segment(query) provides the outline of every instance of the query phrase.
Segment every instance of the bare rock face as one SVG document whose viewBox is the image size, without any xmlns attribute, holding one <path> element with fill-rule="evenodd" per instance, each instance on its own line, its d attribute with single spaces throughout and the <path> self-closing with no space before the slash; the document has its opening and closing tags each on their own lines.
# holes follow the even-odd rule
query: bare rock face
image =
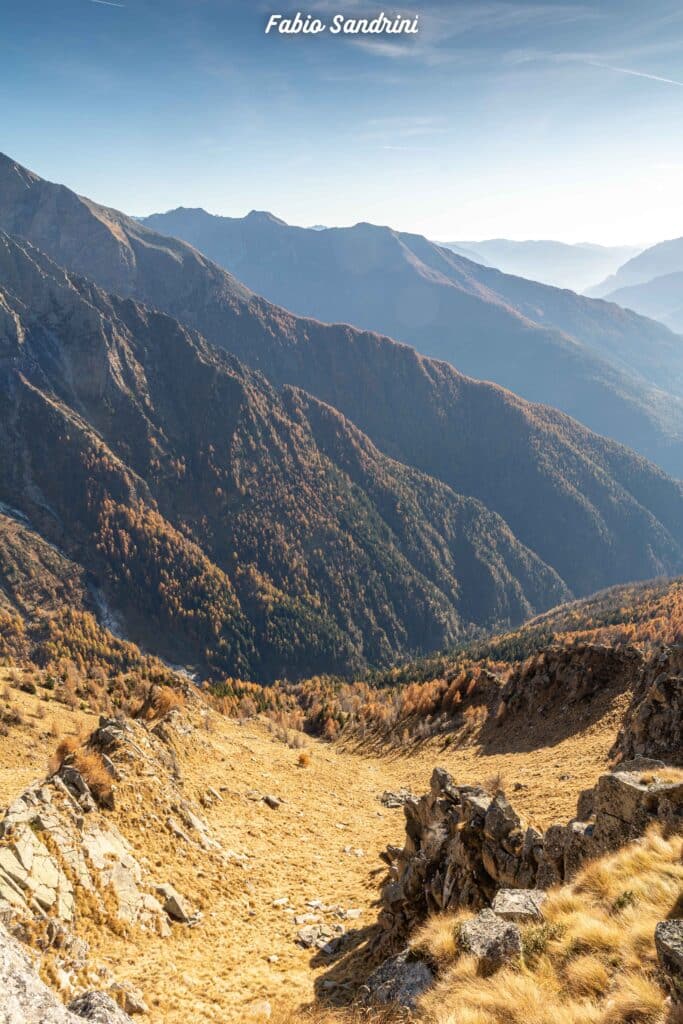
<svg viewBox="0 0 683 1024">
<path fill-rule="evenodd" d="M 657 821 L 672 832 L 683 829 L 683 784 L 662 781 L 656 772 L 664 763 L 642 759 L 621 764 L 612 772 L 602 776 L 593 790 L 579 797 L 579 816 L 567 824 L 550 826 L 544 834 L 525 824 L 502 793 L 492 797 L 481 788 L 456 785 L 447 771 L 435 768 L 428 795 L 405 801 L 406 839 L 403 849 L 389 847 L 382 857 L 389 866 L 389 878 L 382 891 L 380 921 L 391 937 L 404 936 L 429 914 L 462 907 L 478 910 L 494 903 L 512 905 L 508 890 L 542 890 L 570 879 L 587 860 L 614 850 L 644 834 L 649 825 Z M 524 914 L 540 914 L 539 904 L 527 896 Z M 515 919 L 512 909 L 506 916 Z"/>
<path fill-rule="evenodd" d="M 611 753 L 622 756 L 626 760 L 641 756 L 663 758 L 674 764 L 683 764 L 683 653 L 677 647 L 660 655 L 649 664 L 637 685 L 623 724 Z"/>
<path fill-rule="evenodd" d="M 131 1018 L 127 1015 L 108 997 L 100 993 L 88 993 L 76 1000 L 68 1010 L 40 979 L 28 954 L 0 924 L 0 1024 L 79 1024 L 84 1018 L 103 1024 L 132 1024 Z"/>
</svg>

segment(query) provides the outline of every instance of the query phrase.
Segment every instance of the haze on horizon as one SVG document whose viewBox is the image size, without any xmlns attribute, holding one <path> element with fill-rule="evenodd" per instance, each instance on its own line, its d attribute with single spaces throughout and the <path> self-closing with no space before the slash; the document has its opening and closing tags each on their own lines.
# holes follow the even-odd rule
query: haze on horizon
<svg viewBox="0 0 683 1024">
<path fill-rule="evenodd" d="M 683 6 L 670 0 L 653 0 L 645 11 L 640 0 L 595 3 L 504 0 L 430 0 L 400 9 L 421 16 L 418 38 L 284 37 L 262 32 L 268 15 L 279 7 L 256 0 L 121 0 L 117 3 L 100 0 L 10 0 L 6 9 L 5 51 L 0 77 L 5 104 L 0 149 L 51 180 L 61 181 L 101 202 L 140 215 L 184 205 L 234 217 L 265 208 L 292 224 L 346 225 L 366 220 L 444 240 L 502 237 L 642 245 L 683 234 Z M 370 15 L 388 7 L 355 0 L 314 0 L 298 6 L 306 13 Z"/>
</svg>

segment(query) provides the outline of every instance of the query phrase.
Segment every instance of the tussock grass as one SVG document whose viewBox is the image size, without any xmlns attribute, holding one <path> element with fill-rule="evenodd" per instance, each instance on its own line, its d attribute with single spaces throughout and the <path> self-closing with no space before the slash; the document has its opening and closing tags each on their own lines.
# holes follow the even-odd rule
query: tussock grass
<svg viewBox="0 0 683 1024">
<path fill-rule="evenodd" d="M 655 924 L 671 914 L 683 886 L 683 837 L 664 838 L 654 830 L 641 841 L 586 866 L 572 884 L 550 892 L 544 907 L 544 924 L 522 926 L 524 956 L 520 966 L 507 968 L 488 978 L 477 977 L 476 965 L 470 957 L 459 956 L 455 938 L 464 914 L 444 915 L 430 919 L 415 937 L 415 944 L 432 956 L 441 966 L 439 982 L 423 998 L 416 1018 L 432 1024 L 564 1024 L 666 1024 L 673 1019 L 661 984 L 654 943 Z"/>
</svg>

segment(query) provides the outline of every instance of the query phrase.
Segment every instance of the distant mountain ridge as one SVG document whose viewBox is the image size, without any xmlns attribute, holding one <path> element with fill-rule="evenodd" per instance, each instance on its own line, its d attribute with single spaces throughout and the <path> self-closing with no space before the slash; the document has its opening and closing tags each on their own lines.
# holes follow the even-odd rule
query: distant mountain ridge
<svg viewBox="0 0 683 1024">
<path fill-rule="evenodd" d="M 201 210 L 179 210 L 145 219 L 147 225 L 189 242 L 221 264 L 259 294 L 297 313 L 329 322 L 341 321 L 388 335 L 415 346 L 419 352 L 449 361 L 465 374 L 499 383 L 532 401 L 549 403 L 603 434 L 629 445 L 673 474 L 683 477 L 683 348 L 678 337 L 660 325 L 611 305 L 483 267 L 423 238 L 364 223 L 351 228 L 314 231 L 289 226 L 269 213 L 253 211 L 243 219 L 214 217 Z"/>
<path fill-rule="evenodd" d="M 377 334 L 298 317 L 260 298 L 195 249 L 2 160 L 0 167 L 0 222 L 75 273 L 133 301 L 114 298 L 73 277 L 58 292 L 70 296 L 66 309 L 55 310 L 42 294 L 58 271 L 33 250 L 6 262 L 8 353 L 1 364 L 30 412 L 7 418 L 6 430 L 53 427 L 53 444 L 36 449 L 29 437 L 3 441 L 0 500 L 29 513 L 33 527 L 60 543 L 59 521 L 74 523 L 75 540 L 120 601 L 126 594 L 128 619 L 143 625 L 163 620 L 167 636 L 218 665 L 249 665 L 267 678 L 282 672 L 341 670 L 414 647 L 435 645 L 469 621 L 522 617 L 571 593 L 582 595 L 614 582 L 677 573 L 683 565 L 683 489 L 654 466 L 549 407 L 532 405 L 501 387 L 468 379 L 451 367 Z M 88 497 L 53 516 L 43 510 L 84 491 L 83 469 L 95 458 L 100 489 L 94 526 Z M 123 557 L 132 539 L 144 556 L 133 585 L 124 585 Z M 29 483 L 37 476 L 36 458 L 52 498 L 37 502 Z M 22 348 L 24 309 L 37 321 L 34 345 Z M 189 600 L 214 610 L 198 622 L 179 598 L 189 586 Z M 16 267 L 32 266 L 30 300 L 21 297 Z M 264 375 L 255 374 L 213 348 L 222 348 Z M 26 361 L 20 377 L 11 371 L 19 357 Z"/>
<path fill-rule="evenodd" d="M 566 243 L 550 240 L 527 240 L 521 241 L 499 238 L 479 241 L 445 242 L 441 244 L 477 262 L 494 267 L 506 273 L 529 278 L 545 284 L 580 292 L 592 285 L 595 281 L 612 273 L 624 262 L 640 252 L 637 246 L 603 246 L 591 243 Z"/>
<path fill-rule="evenodd" d="M 683 237 L 660 243 L 646 250 L 624 264 L 614 274 L 590 290 L 590 294 L 602 297 L 659 321 L 674 331 L 683 332 Z"/>
</svg>

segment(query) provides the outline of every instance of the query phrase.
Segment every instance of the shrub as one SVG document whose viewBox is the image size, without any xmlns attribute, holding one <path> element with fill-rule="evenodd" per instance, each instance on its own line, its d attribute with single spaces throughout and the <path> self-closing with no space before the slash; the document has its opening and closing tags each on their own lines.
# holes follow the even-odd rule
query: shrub
<svg viewBox="0 0 683 1024">
<path fill-rule="evenodd" d="M 113 795 L 112 778 L 105 765 L 100 754 L 85 748 L 80 748 L 73 755 L 73 764 L 76 769 L 80 773 L 87 784 L 97 803 L 104 805 L 110 805 Z"/>
</svg>

